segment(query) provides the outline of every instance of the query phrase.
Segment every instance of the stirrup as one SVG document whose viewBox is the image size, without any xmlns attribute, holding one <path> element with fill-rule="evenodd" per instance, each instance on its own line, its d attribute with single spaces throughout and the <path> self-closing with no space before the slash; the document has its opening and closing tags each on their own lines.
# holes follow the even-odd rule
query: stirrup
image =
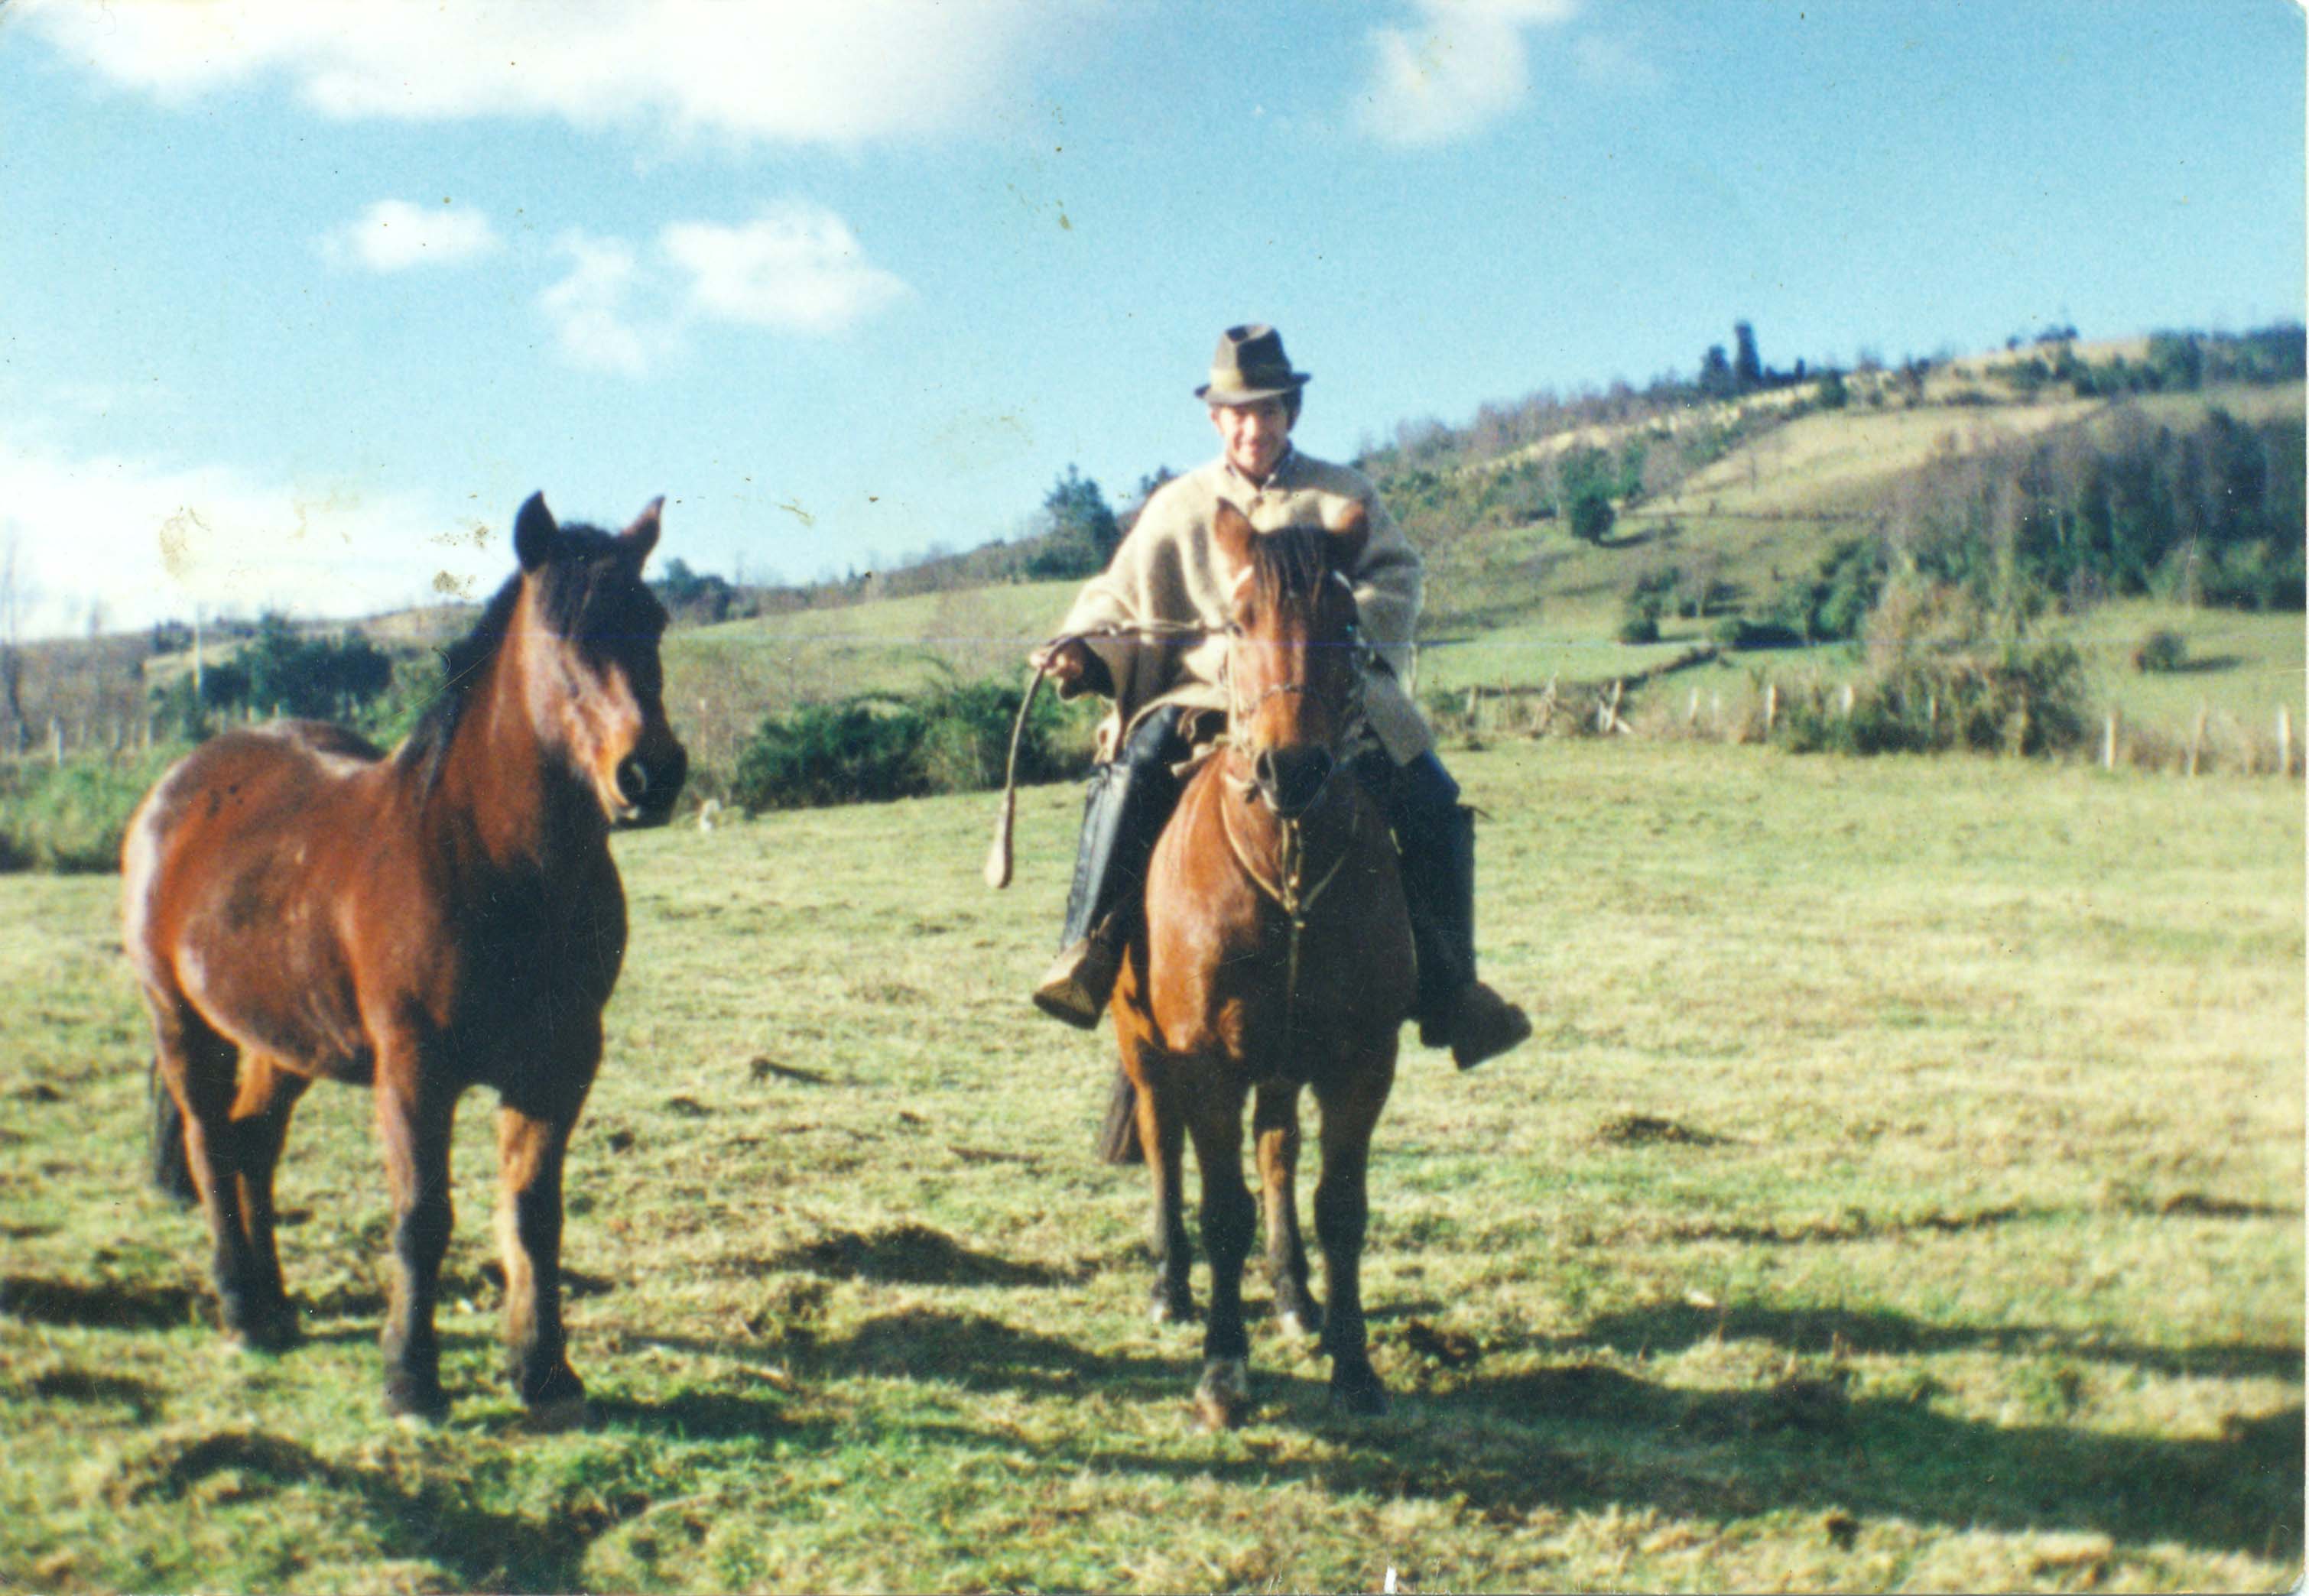
<svg viewBox="0 0 2309 1596">
<path fill-rule="evenodd" d="M 1108 939 L 1095 934 L 1063 951 L 1044 975 L 1033 995 L 1033 1004 L 1043 1012 L 1068 1024 L 1085 1030 L 1094 1029 L 1106 1010 L 1120 971 L 1120 951 Z"/>
<path fill-rule="evenodd" d="M 1456 1003 L 1449 1028 L 1449 1039 L 1453 1060 L 1459 1070 L 1466 1070 L 1517 1046 L 1532 1035 L 1532 1023 L 1521 1007 L 1509 1001 L 1480 980 L 1464 988 Z"/>
</svg>

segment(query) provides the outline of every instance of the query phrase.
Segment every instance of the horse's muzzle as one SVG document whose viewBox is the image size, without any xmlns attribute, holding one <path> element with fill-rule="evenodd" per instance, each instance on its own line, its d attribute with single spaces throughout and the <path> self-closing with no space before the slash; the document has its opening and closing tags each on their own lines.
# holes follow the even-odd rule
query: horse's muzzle
<svg viewBox="0 0 2309 1596">
<path fill-rule="evenodd" d="M 628 810 L 617 820 L 619 826 L 638 828 L 664 824 L 670 817 L 673 807 L 686 781 L 688 763 L 686 751 L 679 743 L 670 743 L 646 755 L 636 752 L 621 760 L 613 773 L 618 794 Z"/>
<path fill-rule="evenodd" d="M 1337 766 L 1332 752 L 1321 746 L 1292 746 L 1260 750 L 1252 760 L 1252 784 L 1270 810 L 1281 819 L 1297 819 L 1321 799 Z"/>
</svg>

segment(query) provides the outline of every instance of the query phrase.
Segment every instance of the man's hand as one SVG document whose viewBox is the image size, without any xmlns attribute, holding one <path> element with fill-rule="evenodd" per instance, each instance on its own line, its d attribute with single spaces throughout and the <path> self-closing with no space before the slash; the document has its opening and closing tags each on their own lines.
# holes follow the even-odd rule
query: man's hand
<svg viewBox="0 0 2309 1596">
<path fill-rule="evenodd" d="M 1036 651 L 1030 656 L 1030 663 L 1055 683 L 1062 698 L 1070 698 L 1084 691 L 1098 662 L 1095 658 L 1079 639 L 1069 638 Z"/>
</svg>

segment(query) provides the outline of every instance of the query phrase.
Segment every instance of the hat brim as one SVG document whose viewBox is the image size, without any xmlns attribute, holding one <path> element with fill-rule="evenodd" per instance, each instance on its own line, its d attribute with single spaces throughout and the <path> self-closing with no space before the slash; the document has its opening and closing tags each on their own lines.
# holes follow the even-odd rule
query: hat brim
<svg viewBox="0 0 2309 1596">
<path fill-rule="evenodd" d="M 1284 397 L 1303 388 L 1312 379 L 1310 374 L 1293 372 L 1285 386 L 1228 389 L 1207 384 L 1196 389 L 1196 396 L 1209 405 L 1242 405 L 1266 399 Z"/>
</svg>

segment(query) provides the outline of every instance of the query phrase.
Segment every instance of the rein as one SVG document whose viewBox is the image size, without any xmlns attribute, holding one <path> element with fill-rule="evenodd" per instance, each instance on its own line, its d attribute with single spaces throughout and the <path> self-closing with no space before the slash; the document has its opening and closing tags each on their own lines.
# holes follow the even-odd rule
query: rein
<svg viewBox="0 0 2309 1596">
<path fill-rule="evenodd" d="M 1009 740 L 1003 790 L 993 834 L 982 873 L 987 884 L 997 891 L 1007 887 L 1013 876 L 1016 770 L 1023 734 L 1047 671 L 1038 666 L 1032 669 Z M 1045 653 L 1063 644 L 1092 637 L 1143 637 L 1210 636 L 1216 629 L 1201 624 L 1154 621 L 1126 627 L 1102 628 L 1093 632 L 1055 636 L 1042 645 Z"/>
</svg>

